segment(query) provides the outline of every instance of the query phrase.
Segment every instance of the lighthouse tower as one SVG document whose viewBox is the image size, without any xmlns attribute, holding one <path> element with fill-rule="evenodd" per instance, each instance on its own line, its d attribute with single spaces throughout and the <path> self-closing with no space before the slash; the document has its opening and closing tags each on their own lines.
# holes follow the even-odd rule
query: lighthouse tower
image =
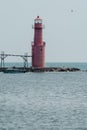
<svg viewBox="0 0 87 130">
<path fill-rule="evenodd" d="M 32 67 L 37 68 L 44 68 L 45 66 L 45 42 L 43 42 L 42 33 L 43 27 L 42 23 L 42 19 L 38 16 L 37 17 L 34 21 L 34 28 L 33 26 L 34 30 L 34 41 L 32 45 Z"/>
</svg>

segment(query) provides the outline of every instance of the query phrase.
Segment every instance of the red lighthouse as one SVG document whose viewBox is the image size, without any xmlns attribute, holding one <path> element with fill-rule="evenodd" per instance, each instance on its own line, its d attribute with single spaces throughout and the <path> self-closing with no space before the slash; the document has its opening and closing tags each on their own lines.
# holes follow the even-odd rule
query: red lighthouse
<svg viewBox="0 0 87 130">
<path fill-rule="evenodd" d="M 32 45 L 32 67 L 37 68 L 44 68 L 45 66 L 45 42 L 43 42 L 42 33 L 43 25 L 42 24 L 42 20 L 38 15 L 37 17 L 34 21 L 34 28 L 33 26 L 34 30 L 34 41 Z"/>
</svg>

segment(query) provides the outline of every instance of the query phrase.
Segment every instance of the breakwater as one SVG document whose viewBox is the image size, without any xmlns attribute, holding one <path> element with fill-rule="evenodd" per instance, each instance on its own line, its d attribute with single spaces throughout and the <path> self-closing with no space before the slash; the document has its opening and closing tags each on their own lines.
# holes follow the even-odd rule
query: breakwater
<svg viewBox="0 0 87 130">
<path fill-rule="evenodd" d="M 0 68 L 0 72 L 3 72 L 7 70 L 11 70 L 11 72 L 14 71 L 15 73 L 15 69 L 17 71 L 30 72 L 69 72 L 82 71 L 78 68 L 71 68 L 67 67 L 69 68 L 57 67 L 48 67 L 42 68 L 38 68 L 26 67 L 28 68 L 20 67 L 10 67 L 12 68 L 8 67 L 3 67 L 5 68 Z"/>
</svg>

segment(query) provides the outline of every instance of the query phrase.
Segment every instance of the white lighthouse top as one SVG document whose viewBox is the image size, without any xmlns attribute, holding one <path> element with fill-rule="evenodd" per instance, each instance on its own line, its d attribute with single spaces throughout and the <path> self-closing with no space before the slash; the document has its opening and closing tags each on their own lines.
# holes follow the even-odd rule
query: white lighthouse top
<svg viewBox="0 0 87 130">
<path fill-rule="evenodd" d="M 36 19 L 35 18 L 35 23 L 42 23 L 42 20 L 38 15 Z"/>
</svg>

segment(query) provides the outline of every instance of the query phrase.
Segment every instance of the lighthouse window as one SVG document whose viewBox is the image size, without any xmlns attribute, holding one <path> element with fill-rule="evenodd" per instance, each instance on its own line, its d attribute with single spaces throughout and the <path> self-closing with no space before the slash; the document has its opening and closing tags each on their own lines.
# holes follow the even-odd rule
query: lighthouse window
<svg viewBox="0 0 87 130">
<path fill-rule="evenodd" d="M 35 23 L 42 23 L 42 20 L 35 20 Z"/>
<path fill-rule="evenodd" d="M 39 50 L 42 51 L 42 48 Z"/>
</svg>

